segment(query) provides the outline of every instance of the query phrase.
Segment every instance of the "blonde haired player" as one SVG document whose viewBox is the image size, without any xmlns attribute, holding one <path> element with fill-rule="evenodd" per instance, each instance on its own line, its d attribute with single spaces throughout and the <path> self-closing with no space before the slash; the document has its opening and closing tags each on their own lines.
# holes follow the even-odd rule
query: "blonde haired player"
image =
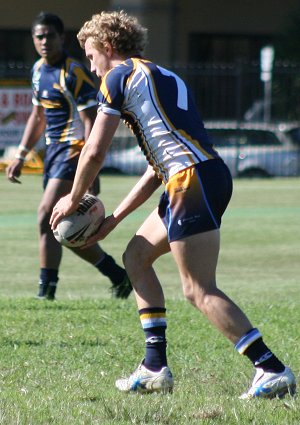
<svg viewBox="0 0 300 425">
<path fill-rule="evenodd" d="M 293 393 L 296 387 L 294 375 L 266 346 L 258 329 L 254 328 L 243 312 L 216 286 L 216 269 L 219 251 L 221 218 L 230 200 L 232 189 L 232 179 L 227 167 L 214 149 L 208 137 L 192 97 L 185 83 L 175 74 L 141 57 L 148 33 L 135 18 L 122 12 L 105 12 L 93 16 L 80 30 L 78 38 L 90 62 L 91 70 L 103 79 L 98 96 L 98 114 L 90 136 L 82 152 L 71 193 L 59 201 L 53 210 L 51 221 L 53 229 L 60 218 L 73 212 L 86 189 L 99 171 L 107 150 L 121 118 L 130 126 L 149 163 L 147 171 L 111 215 L 107 217 L 96 236 L 90 239 L 90 244 L 105 237 L 128 215 L 149 198 L 158 187 L 164 186 L 164 192 L 158 206 L 143 223 L 129 243 L 124 255 L 124 264 L 133 285 L 146 342 L 145 358 L 133 374 L 127 378 L 116 380 L 118 390 L 147 392 L 158 391 L 171 391 L 173 387 L 173 377 L 167 363 L 166 350 L 166 311 L 163 291 L 152 265 L 157 258 L 170 251 L 177 263 L 185 297 L 198 309 L 234 344 L 238 352 L 247 356 L 256 367 L 256 375 L 250 388 L 242 398 L 281 396 L 288 392 Z"/>
</svg>

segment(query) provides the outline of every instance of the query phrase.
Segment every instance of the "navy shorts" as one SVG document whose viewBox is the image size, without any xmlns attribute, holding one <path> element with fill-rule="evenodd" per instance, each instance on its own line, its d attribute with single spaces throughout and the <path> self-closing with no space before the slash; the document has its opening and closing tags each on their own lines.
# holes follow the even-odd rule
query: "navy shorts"
<svg viewBox="0 0 300 425">
<path fill-rule="evenodd" d="M 221 224 L 221 218 L 230 200 L 232 193 L 232 178 L 229 169 L 221 159 L 213 159 L 198 164 L 182 171 L 171 177 L 167 183 L 159 203 L 159 214 L 167 230 L 169 242 L 182 239 L 191 235 L 208 231 L 220 228 Z"/>
<path fill-rule="evenodd" d="M 44 162 L 44 171 L 43 186 L 45 190 L 49 179 L 54 178 L 65 180 L 74 180 L 75 175 L 81 150 L 84 145 L 84 141 L 80 140 L 79 141 L 75 141 L 71 144 L 67 143 L 63 143 L 51 144 L 46 147 Z"/>
</svg>

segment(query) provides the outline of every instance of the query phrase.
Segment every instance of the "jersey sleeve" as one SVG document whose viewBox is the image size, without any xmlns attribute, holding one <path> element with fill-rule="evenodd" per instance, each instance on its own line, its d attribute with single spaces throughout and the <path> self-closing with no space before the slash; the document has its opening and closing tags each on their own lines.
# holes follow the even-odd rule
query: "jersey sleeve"
<svg viewBox="0 0 300 425">
<path fill-rule="evenodd" d="M 35 106 L 41 106 L 41 103 L 38 99 L 36 95 L 34 90 L 33 89 L 32 100 L 32 104 Z"/>
<path fill-rule="evenodd" d="M 128 66 L 127 68 L 122 65 L 120 65 L 114 68 L 103 77 L 97 97 L 98 103 L 98 112 L 101 111 L 108 114 L 116 115 L 121 116 L 122 112 L 122 108 L 124 103 L 124 90 L 126 82 L 128 75 Z"/>
<path fill-rule="evenodd" d="M 35 106 L 41 106 L 41 103 L 38 97 L 38 88 L 39 84 L 37 80 L 37 73 L 41 65 L 42 61 L 40 60 L 33 65 L 33 66 L 31 70 L 31 78 L 32 98 L 32 104 Z"/>
</svg>

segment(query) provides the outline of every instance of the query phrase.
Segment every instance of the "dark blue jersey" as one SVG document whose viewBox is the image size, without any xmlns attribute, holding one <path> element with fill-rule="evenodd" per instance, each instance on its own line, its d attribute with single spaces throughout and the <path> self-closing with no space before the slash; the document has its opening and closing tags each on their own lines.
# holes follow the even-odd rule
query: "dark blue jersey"
<svg viewBox="0 0 300 425">
<path fill-rule="evenodd" d="M 97 92 L 94 83 L 88 70 L 77 60 L 65 55 L 63 59 L 54 65 L 47 65 L 42 58 L 34 64 L 32 71 L 33 105 L 42 105 L 45 111 L 46 125 L 46 144 L 62 142 L 71 143 L 76 140 L 84 140 L 84 127 L 79 115 L 80 111 L 97 104 L 96 99 Z"/>
<path fill-rule="evenodd" d="M 181 78 L 172 72 L 149 61 L 138 58 L 132 58 L 123 62 L 108 72 L 103 78 L 98 95 L 99 109 L 105 113 L 119 115 L 133 130 L 148 161 L 153 167 L 159 177 L 166 181 L 173 175 L 197 163 L 219 157 L 208 137 L 194 101 L 188 88 Z"/>
</svg>

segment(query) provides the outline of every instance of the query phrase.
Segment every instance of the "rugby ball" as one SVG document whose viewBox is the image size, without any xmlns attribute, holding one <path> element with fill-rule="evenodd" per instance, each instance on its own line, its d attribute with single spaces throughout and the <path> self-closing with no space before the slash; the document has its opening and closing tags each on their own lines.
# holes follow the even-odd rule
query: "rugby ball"
<svg viewBox="0 0 300 425">
<path fill-rule="evenodd" d="M 80 247 L 85 244 L 86 240 L 96 232 L 105 218 L 105 209 L 101 200 L 95 196 L 89 194 L 85 194 L 82 199 L 76 211 L 70 215 L 62 218 L 59 222 L 53 233 L 57 241 L 64 246 L 71 248 Z"/>
</svg>

